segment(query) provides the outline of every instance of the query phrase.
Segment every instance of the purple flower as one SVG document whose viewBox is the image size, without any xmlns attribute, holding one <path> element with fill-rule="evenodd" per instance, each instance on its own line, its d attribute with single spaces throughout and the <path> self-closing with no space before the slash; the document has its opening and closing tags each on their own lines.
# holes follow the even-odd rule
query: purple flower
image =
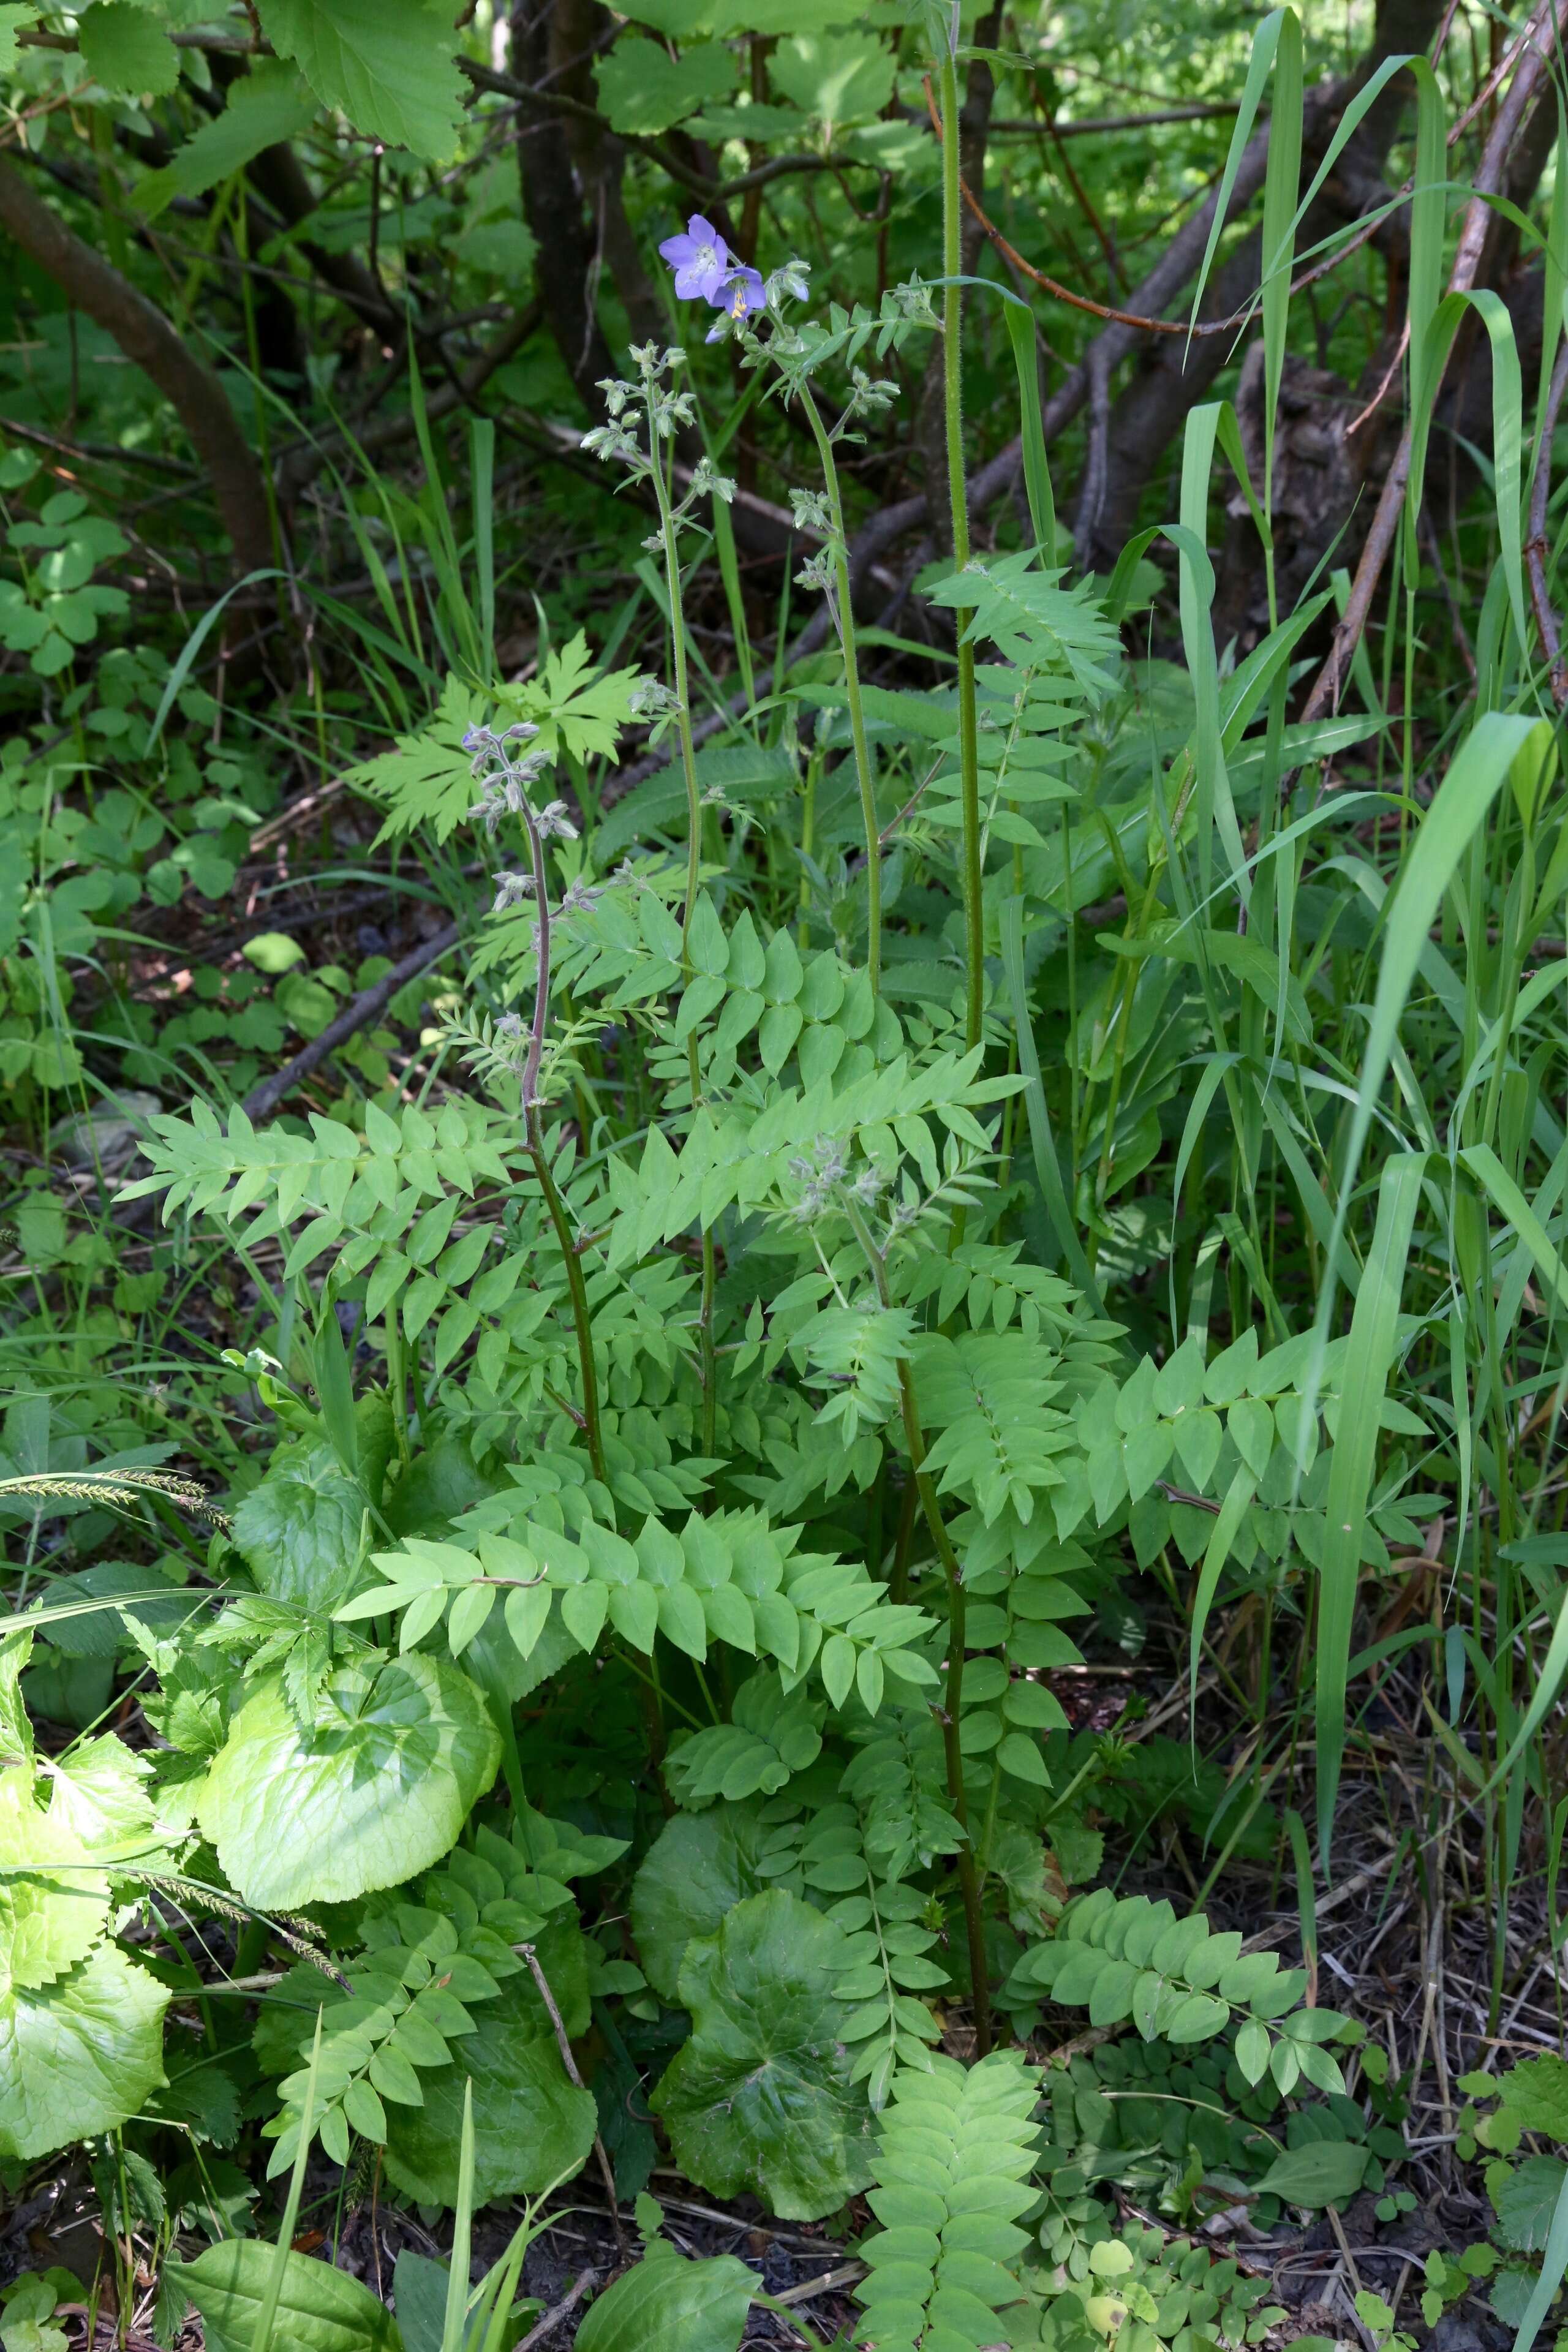
<svg viewBox="0 0 1568 2352">
<path fill-rule="evenodd" d="M 751 266 L 739 265 L 728 272 L 719 291 L 710 298 L 715 308 L 722 309 L 728 320 L 739 321 L 767 305 L 763 281 L 759 271 Z M 710 341 L 719 341 L 727 330 L 721 324 L 713 329 L 706 339 Z"/>
<path fill-rule="evenodd" d="M 730 252 L 721 234 L 701 215 L 691 215 L 685 234 L 672 236 L 660 243 L 659 253 L 674 271 L 674 291 L 679 299 L 703 299 L 716 304 L 731 270 Z"/>
</svg>

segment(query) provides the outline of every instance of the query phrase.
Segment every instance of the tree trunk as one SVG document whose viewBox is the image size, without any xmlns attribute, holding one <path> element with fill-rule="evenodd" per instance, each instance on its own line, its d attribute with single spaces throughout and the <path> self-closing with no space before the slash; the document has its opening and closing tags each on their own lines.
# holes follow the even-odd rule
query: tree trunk
<svg viewBox="0 0 1568 2352">
<path fill-rule="evenodd" d="M 600 245 L 591 227 L 574 165 L 568 131 L 560 115 L 525 109 L 522 133 L 517 143 L 524 215 L 537 243 L 536 278 L 547 323 L 583 404 L 596 420 L 605 408 L 598 381 L 619 373 L 598 321 L 595 301 Z M 551 0 L 523 0 L 510 18 L 510 61 L 513 77 L 531 89 L 542 86 L 551 73 Z"/>
</svg>

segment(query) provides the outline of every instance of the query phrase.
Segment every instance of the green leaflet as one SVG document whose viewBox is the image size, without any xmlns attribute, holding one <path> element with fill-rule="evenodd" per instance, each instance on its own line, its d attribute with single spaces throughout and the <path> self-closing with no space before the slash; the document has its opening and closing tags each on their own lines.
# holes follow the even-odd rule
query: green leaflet
<svg viewBox="0 0 1568 2352">
<path fill-rule="evenodd" d="M 677 2160 L 692 2179 L 721 2197 L 750 2189 L 781 2218 L 811 2220 L 831 2210 L 869 2179 L 870 2112 L 864 2092 L 852 2084 L 850 2057 L 840 2036 L 850 2012 L 834 1988 L 844 1958 L 842 1932 L 800 1899 L 779 1890 L 751 1896 L 730 1912 L 714 1936 L 689 1945 L 680 1971 L 679 1994 L 692 2019 L 692 2033 L 651 2095 L 650 2105 L 665 2123 Z"/>
<path fill-rule="evenodd" d="M 782 1790 L 793 1774 L 805 1769 L 820 1754 L 823 1709 L 798 1689 L 785 1696 L 776 1672 L 765 1672 L 751 1677 L 735 1695 L 731 1723 L 699 1731 L 670 1750 L 665 1774 L 679 1804 L 694 1811 L 721 1797 L 731 1801 Z"/>
<path fill-rule="evenodd" d="M 1281 2152 L 1258 2183 L 1260 2190 L 1277 2195 L 1286 2203 L 1316 2208 L 1344 2202 L 1360 2189 L 1366 2169 L 1369 2149 L 1352 2143 L 1319 2141 Z"/>
<path fill-rule="evenodd" d="M 329 2263 L 289 2251 L 284 2258 L 282 2287 L 277 2308 L 273 2343 L 292 2352 L 403 2352 L 403 2337 L 393 2316 L 363 2284 Z M 243 2238 L 213 2244 L 193 2263 L 170 2262 L 166 2267 L 172 2286 L 185 2294 L 203 2317 L 207 2352 L 251 2352 L 253 2331 L 265 2302 L 275 2260 L 275 2248 L 260 2240 Z"/>
<path fill-rule="evenodd" d="M 372 1675 L 358 1668 L 340 1671 L 323 1687 L 313 1732 L 302 1735 L 285 1700 L 279 1677 L 267 1680 L 234 1719 L 226 1746 L 211 1768 L 199 1804 L 199 1819 L 230 1880 L 250 1903 L 284 1908 L 318 1900 L 348 1900 L 374 1888 L 399 1884 L 437 1860 L 453 1845 L 472 1806 L 495 1778 L 500 1743 L 479 1692 L 458 1670 L 416 1654 L 388 1663 Z"/>
</svg>

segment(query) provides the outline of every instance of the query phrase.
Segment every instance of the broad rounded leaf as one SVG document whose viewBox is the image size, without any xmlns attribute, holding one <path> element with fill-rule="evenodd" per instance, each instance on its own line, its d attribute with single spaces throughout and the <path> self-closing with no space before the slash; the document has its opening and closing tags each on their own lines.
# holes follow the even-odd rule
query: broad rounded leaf
<svg viewBox="0 0 1568 2352">
<path fill-rule="evenodd" d="M 636 1875 L 631 1896 L 631 1922 L 643 1968 L 653 1989 L 672 2007 L 678 2002 L 680 1966 L 690 1940 L 714 1935 L 728 1913 L 744 1898 L 762 1891 L 764 1884 L 758 1866 L 762 1838 L 754 1811 L 744 1804 L 721 1804 L 700 1814 L 678 1816 L 666 1825 Z"/>
<path fill-rule="evenodd" d="M 170 1990 L 107 1944 L 69 1973 L 37 1991 L 11 1991 L 0 2000 L 0 2157 L 28 2159 L 119 2126 L 163 2081 L 162 2025 Z"/>
<path fill-rule="evenodd" d="M 363 2284 L 329 2263 L 291 2251 L 287 2254 L 272 2342 L 293 2352 L 403 2352 L 401 2334 L 390 2313 Z M 259 2312 L 268 2292 L 276 2256 L 276 2247 L 264 2240 L 240 2237 L 211 2245 L 193 2263 L 169 2262 L 164 2276 L 195 2305 L 202 2317 L 206 2352 L 250 2352 Z"/>
<path fill-rule="evenodd" d="M 689 2261 L 667 2245 L 658 2242 L 646 2259 L 616 2281 L 592 2305 L 576 2336 L 577 2352 L 736 2352 L 759 2282 L 754 2273 L 732 2255 Z"/>
<path fill-rule="evenodd" d="M 374 1677 L 355 1669 L 334 1675 L 323 1692 L 310 1733 L 300 1732 L 276 1676 L 265 1683 L 235 1717 L 226 1745 L 213 1763 L 197 1813 L 231 1883 L 249 1903 L 285 1909 L 315 1901 L 351 1900 L 368 1891 L 400 1884 L 439 1859 L 454 1844 L 475 1801 L 494 1780 L 500 1745 L 482 1699 L 465 1675 L 427 1656 L 413 1655 L 387 1663 Z"/>
<path fill-rule="evenodd" d="M 25 1772 L 12 1772 L 0 1779 L 0 1990 L 34 1989 L 49 1984 L 87 1956 L 104 1930 L 108 1910 L 108 1885 L 102 1874 L 85 1867 L 88 1854 L 61 1811 L 45 1811 L 34 1804 Z"/>
<path fill-rule="evenodd" d="M 271 1598 L 326 1615 L 373 1579 L 357 1571 L 363 1518 L 369 1498 L 359 1480 L 347 1476 L 330 1446 L 284 1450 L 268 1473 L 244 1498 L 234 1514 L 233 1538 L 261 1591 Z"/>
<path fill-rule="evenodd" d="M 692 2036 L 667 2071 L 649 2103 L 665 2122 L 677 2161 L 690 2179 L 722 2197 L 752 2189 L 782 2219 L 819 2219 L 870 2181 L 872 2142 L 870 2112 L 863 2087 L 853 2083 L 843 2032 L 853 2012 L 835 1993 L 837 1973 L 845 1964 L 843 1934 L 820 1913 L 783 1890 L 772 1890 L 736 1906 L 715 1936 L 689 1946 L 680 1972 L 679 1994 L 693 2021 Z"/>
<path fill-rule="evenodd" d="M 386 2173 L 400 2191 L 420 2202 L 456 2205 L 465 2081 L 472 2079 L 476 2206 L 515 2194 L 534 2193 L 581 2167 L 593 2145 L 597 2114 L 593 2095 L 569 2082 L 552 2025 L 530 1970 L 508 1979 L 499 1997 L 474 2006 L 474 2031 L 452 2041 L 453 2064 L 421 2075 L 424 2105 L 387 2110 Z M 574 1919 L 548 1928 L 537 1940 L 538 1957 L 570 2036 L 586 2032 L 591 2018 L 583 1939 Z"/>
</svg>

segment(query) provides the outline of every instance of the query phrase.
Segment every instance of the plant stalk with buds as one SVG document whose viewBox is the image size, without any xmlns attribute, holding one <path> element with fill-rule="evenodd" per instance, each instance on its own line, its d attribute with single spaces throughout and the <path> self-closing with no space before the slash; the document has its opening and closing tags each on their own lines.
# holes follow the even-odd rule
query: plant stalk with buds
<svg viewBox="0 0 1568 2352">
<path fill-rule="evenodd" d="M 498 908 L 531 895 L 535 910 L 536 973 L 533 1009 L 523 1058 L 518 1075 L 526 1147 L 539 1183 L 564 1266 L 578 1351 L 583 1396 L 582 1424 L 595 1479 L 607 1484 L 590 1312 L 579 1252 L 546 1151 L 540 1118 L 542 1097 L 540 1082 L 549 1011 L 551 961 L 551 916 L 543 843 L 549 834 L 575 835 L 563 802 L 552 802 L 536 813 L 528 788 L 549 763 L 547 755 L 536 752 L 514 759 L 508 743 L 532 737 L 539 730 L 527 721 L 499 733 L 485 728 L 472 728 L 463 740 L 474 756 L 473 772 L 483 793 L 474 814 L 489 824 L 492 836 L 503 814 L 516 816 L 529 846 L 531 871 L 527 877 L 498 876 Z"/>
</svg>

